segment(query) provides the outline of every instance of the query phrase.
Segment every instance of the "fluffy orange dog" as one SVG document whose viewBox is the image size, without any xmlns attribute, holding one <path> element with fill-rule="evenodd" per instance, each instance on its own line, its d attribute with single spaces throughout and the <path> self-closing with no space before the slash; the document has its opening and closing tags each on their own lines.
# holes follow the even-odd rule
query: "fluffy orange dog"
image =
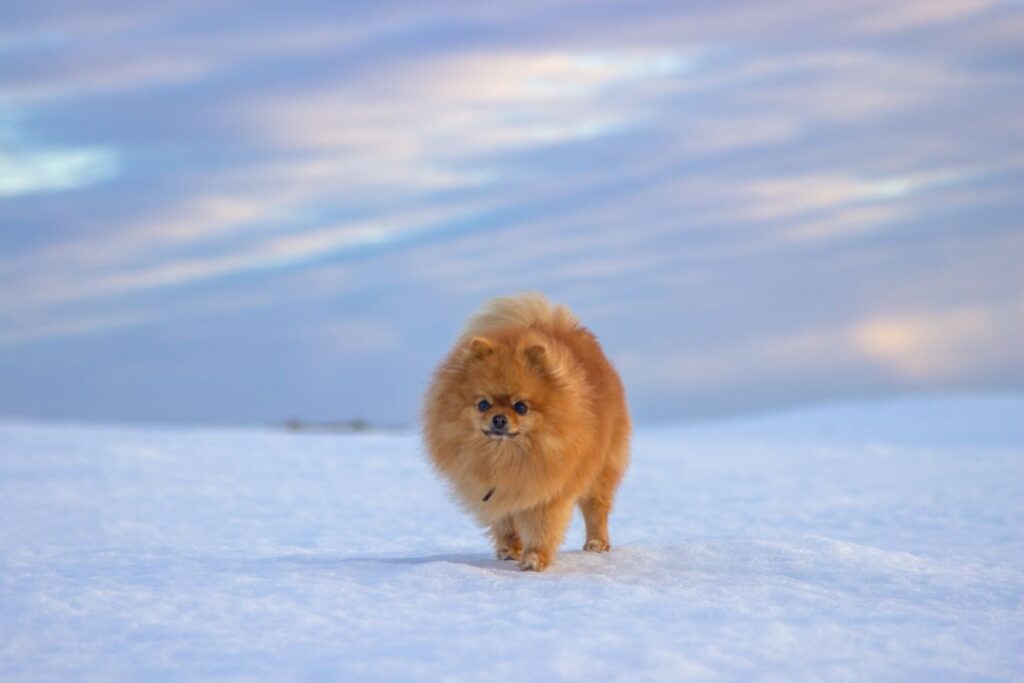
<svg viewBox="0 0 1024 683">
<path fill-rule="evenodd" d="M 451 352 L 437 369 L 423 410 L 425 443 L 435 468 L 448 480 L 462 505 L 490 530 L 499 559 L 516 559 L 523 570 L 543 571 L 553 560 L 571 518 L 574 503 L 580 506 L 586 525 L 585 550 L 602 552 L 610 549 L 607 521 L 616 489 L 628 464 L 631 427 L 621 381 L 593 335 L 564 306 L 552 305 L 539 293 L 494 299 L 472 318 Z"/>
</svg>

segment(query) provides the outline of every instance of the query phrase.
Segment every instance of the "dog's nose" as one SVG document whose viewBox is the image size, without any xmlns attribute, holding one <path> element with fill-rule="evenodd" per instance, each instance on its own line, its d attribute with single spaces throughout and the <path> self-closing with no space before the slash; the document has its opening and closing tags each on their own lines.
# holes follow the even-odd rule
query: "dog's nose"
<svg viewBox="0 0 1024 683">
<path fill-rule="evenodd" d="M 505 431 L 508 425 L 508 421 L 507 417 L 503 414 L 497 414 L 493 416 L 491 421 L 493 429 L 500 431 Z"/>
</svg>

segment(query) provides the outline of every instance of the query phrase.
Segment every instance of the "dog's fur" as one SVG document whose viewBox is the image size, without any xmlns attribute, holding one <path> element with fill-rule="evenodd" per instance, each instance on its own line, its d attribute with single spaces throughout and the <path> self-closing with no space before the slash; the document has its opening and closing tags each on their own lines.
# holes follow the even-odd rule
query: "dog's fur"
<svg viewBox="0 0 1024 683">
<path fill-rule="evenodd" d="M 628 464 L 631 427 L 622 383 L 595 338 L 564 306 L 550 304 L 542 295 L 532 293 L 494 299 L 470 319 L 458 342 L 436 371 L 423 408 L 424 440 L 434 467 L 448 481 L 461 504 L 490 530 L 499 559 L 516 559 L 524 570 L 542 571 L 552 562 L 570 521 L 574 503 L 580 506 L 586 525 L 585 550 L 602 552 L 610 549 L 607 522 L 615 491 Z M 499 414 L 507 417 L 507 433 L 494 434 L 492 418 Z M 513 408 L 518 401 L 526 404 L 527 412 L 521 415 Z M 482 399 L 491 405 L 481 411 Z"/>
</svg>

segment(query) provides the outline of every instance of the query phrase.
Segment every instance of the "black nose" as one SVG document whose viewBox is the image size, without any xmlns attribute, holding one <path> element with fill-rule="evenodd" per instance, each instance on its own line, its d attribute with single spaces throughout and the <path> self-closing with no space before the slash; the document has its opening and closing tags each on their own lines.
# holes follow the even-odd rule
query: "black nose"
<svg viewBox="0 0 1024 683">
<path fill-rule="evenodd" d="M 507 417 L 503 414 L 497 414 L 492 417 L 491 421 L 493 429 L 500 431 L 505 431 L 508 425 L 508 421 Z"/>
</svg>

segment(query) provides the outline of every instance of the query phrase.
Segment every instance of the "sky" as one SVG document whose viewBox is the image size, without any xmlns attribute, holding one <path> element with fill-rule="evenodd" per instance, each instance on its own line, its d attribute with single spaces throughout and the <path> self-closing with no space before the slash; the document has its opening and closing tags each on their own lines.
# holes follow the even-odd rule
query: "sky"
<svg viewBox="0 0 1024 683">
<path fill-rule="evenodd" d="M 621 371 L 637 422 L 674 421 L 909 393 L 1020 392 L 1024 381 L 1024 3 L 987 0 L 792 2 L 245 3 L 213 2 L 6 2 L 0 5 L 0 417 L 76 420 L 207 422 L 367 419 L 377 424 L 413 425 L 428 378 L 468 315 L 490 296 L 536 289 L 573 308 Z"/>
</svg>

